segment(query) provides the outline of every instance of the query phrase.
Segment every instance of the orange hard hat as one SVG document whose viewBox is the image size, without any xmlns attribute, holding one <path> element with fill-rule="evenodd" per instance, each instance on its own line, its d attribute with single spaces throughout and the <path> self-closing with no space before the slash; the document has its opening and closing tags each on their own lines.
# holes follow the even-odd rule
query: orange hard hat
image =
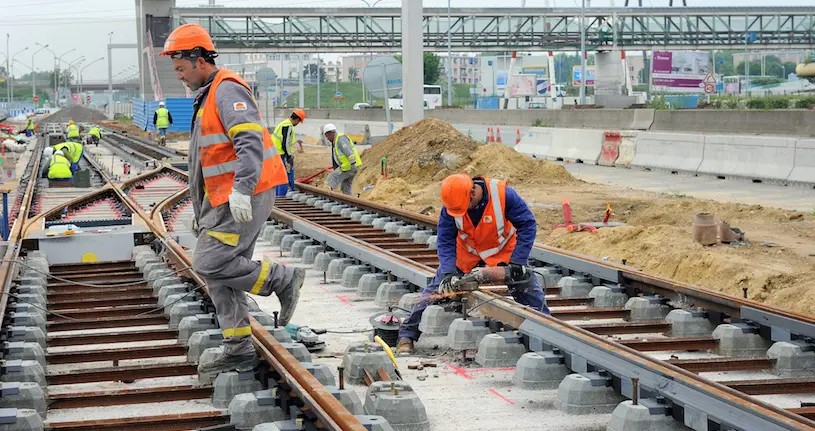
<svg viewBox="0 0 815 431">
<path fill-rule="evenodd" d="M 173 31 L 168 37 L 164 46 L 164 50 L 159 54 L 162 56 L 168 56 L 176 52 L 189 51 L 199 47 L 206 51 L 215 52 L 215 47 L 207 30 L 199 24 L 184 24 Z"/>
<path fill-rule="evenodd" d="M 300 120 L 302 122 L 304 122 L 306 118 L 306 114 L 304 110 L 298 108 L 293 111 L 293 115 L 297 116 Z"/>
<path fill-rule="evenodd" d="M 449 215 L 455 217 L 460 217 L 467 213 L 469 205 L 471 192 L 474 184 L 472 179 L 469 175 L 461 173 L 448 176 L 442 183 L 441 192 L 441 200 Z"/>
</svg>

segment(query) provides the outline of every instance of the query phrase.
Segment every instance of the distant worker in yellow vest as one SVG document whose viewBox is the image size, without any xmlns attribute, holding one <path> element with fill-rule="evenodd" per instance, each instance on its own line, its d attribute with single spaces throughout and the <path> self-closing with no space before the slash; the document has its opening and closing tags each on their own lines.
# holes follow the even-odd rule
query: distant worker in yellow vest
<svg viewBox="0 0 815 431">
<path fill-rule="evenodd" d="M 274 144 L 284 163 L 287 173 L 288 184 L 284 184 L 277 187 L 277 196 L 285 196 L 289 189 L 294 190 L 294 185 L 295 181 L 294 174 L 294 155 L 292 146 L 295 141 L 295 127 L 306 120 L 306 112 L 302 109 L 295 109 L 288 120 L 286 119 L 279 123 L 271 135 Z M 302 140 L 297 142 L 302 145 Z"/>
<path fill-rule="evenodd" d="M 33 121 L 33 114 L 27 117 L 26 134 L 27 137 L 32 137 L 34 133 L 35 125 Z"/>
<path fill-rule="evenodd" d="M 78 142 L 80 139 L 80 127 L 75 124 L 73 120 L 70 120 L 68 125 L 66 129 L 66 140 L 71 141 Z"/>
<path fill-rule="evenodd" d="M 166 133 L 168 128 L 172 126 L 173 122 L 172 116 L 165 106 L 165 102 L 159 102 L 159 108 L 155 111 L 153 119 L 153 124 L 156 128 L 158 132 L 160 137 L 159 142 L 162 146 L 166 145 Z"/>
<path fill-rule="evenodd" d="M 336 125 L 330 124 L 325 124 L 323 131 L 325 136 L 332 144 L 333 149 L 332 154 L 332 164 L 334 169 L 327 179 L 327 183 L 333 191 L 339 185 L 342 192 L 347 195 L 352 195 L 352 186 L 355 175 L 357 174 L 358 168 L 362 164 L 362 160 L 358 152 L 352 139 L 345 134 L 337 133 Z"/>
<path fill-rule="evenodd" d="M 58 149 L 50 158 L 48 174 L 49 180 L 56 181 L 70 181 L 73 177 L 73 173 L 71 169 L 71 162 L 65 156 L 63 152 Z"/>
<path fill-rule="evenodd" d="M 94 125 L 88 132 L 89 142 L 95 144 L 97 147 L 102 136 L 100 127 Z"/>
</svg>

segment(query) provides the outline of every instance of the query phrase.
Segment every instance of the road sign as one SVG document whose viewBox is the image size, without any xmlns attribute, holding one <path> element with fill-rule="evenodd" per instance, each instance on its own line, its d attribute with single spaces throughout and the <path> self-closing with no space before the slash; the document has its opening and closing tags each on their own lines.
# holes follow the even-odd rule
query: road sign
<svg viewBox="0 0 815 431">
<path fill-rule="evenodd" d="M 705 93 L 710 94 L 714 93 L 715 92 L 715 88 L 714 84 L 710 83 L 706 83 L 708 84 L 705 84 L 704 89 Z"/>
<path fill-rule="evenodd" d="M 342 93 L 338 91 L 338 92 L 335 93 L 335 98 L 339 98 L 343 97 Z"/>
<path fill-rule="evenodd" d="M 90 102 L 91 100 L 91 96 L 89 95 L 86 96 L 86 101 Z"/>
<path fill-rule="evenodd" d="M 717 81 L 716 77 L 712 71 L 709 71 L 705 78 L 703 82 L 707 84 L 715 84 Z"/>
<path fill-rule="evenodd" d="M 277 76 L 273 69 L 266 67 L 258 70 L 255 76 L 257 85 L 262 86 L 271 87 L 275 86 Z"/>
<path fill-rule="evenodd" d="M 347 100 L 347 97 L 344 97 L 340 96 L 338 97 L 334 97 L 334 100 L 337 101 L 343 101 Z"/>
<path fill-rule="evenodd" d="M 370 92 L 372 96 L 381 99 L 394 97 L 399 94 L 402 89 L 402 66 L 394 57 L 385 55 L 377 57 L 367 64 L 363 72 L 363 82 Z"/>
<path fill-rule="evenodd" d="M 39 102 L 39 97 L 38 95 L 34 95 L 33 97 L 33 101 L 35 102 Z"/>
<path fill-rule="evenodd" d="M 282 92 L 282 96 L 285 97 L 289 95 L 289 92 L 287 90 L 283 90 Z"/>
</svg>

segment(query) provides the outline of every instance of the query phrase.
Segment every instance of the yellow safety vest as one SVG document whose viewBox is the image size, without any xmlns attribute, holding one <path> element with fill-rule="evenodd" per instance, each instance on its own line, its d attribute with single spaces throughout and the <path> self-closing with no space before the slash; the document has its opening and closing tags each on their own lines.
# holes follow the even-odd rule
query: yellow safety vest
<svg viewBox="0 0 815 431">
<path fill-rule="evenodd" d="M 81 157 L 83 146 L 76 142 L 66 142 L 54 146 L 55 151 L 62 150 L 66 157 L 73 163 L 78 163 Z"/>
<path fill-rule="evenodd" d="M 48 176 L 49 179 L 61 179 L 72 178 L 73 175 L 71 171 L 71 164 L 66 157 L 54 154 L 52 155 L 49 167 Z"/>
<path fill-rule="evenodd" d="M 283 139 L 282 132 L 283 127 L 290 127 L 289 132 L 289 136 L 287 142 L 287 146 L 288 154 L 292 155 L 292 145 L 295 138 L 294 126 L 291 121 L 291 119 L 286 119 L 278 124 L 271 135 L 272 141 L 273 141 L 278 152 L 281 156 L 287 152 L 283 150 L 282 144 Z"/>
<path fill-rule="evenodd" d="M 33 122 L 32 118 L 29 117 L 27 120 L 27 126 L 28 130 L 34 130 L 35 127 Z"/>
<path fill-rule="evenodd" d="M 79 127 L 75 124 L 71 125 L 69 125 L 67 129 L 67 137 L 70 138 L 80 138 L 80 134 Z"/>
<path fill-rule="evenodd" d="M 165 108 L 159 108 L 156 112 L 157 116 L 156 121 L 156 128 L 161 129 L 165 129 L 169 128 L 169 111 Z"/>
<path fill-rule="evenodd" d="M 337 133 L 335 137 L 334 146 L 334 152 L 340 165 L 342 171 L 350 171 L 351 169 L 350 159 L 343 153 L 339 150 L 338 146 L 338 142 L 340 138 L 348 135 Z M 353 151 L 356 161 L 354 166 L 360 166 L 362 162 L 361 158 L 356 148 L 353 140 L 348 136 L 349 143 L 350 141 L 350 146 Z"/>
<path fill-rule="evenodd" d="M 99 127 L 94 127 L 89 130 L 88 134 L 97 138 L 101 138 L 101 132 Z"/>
</svg>

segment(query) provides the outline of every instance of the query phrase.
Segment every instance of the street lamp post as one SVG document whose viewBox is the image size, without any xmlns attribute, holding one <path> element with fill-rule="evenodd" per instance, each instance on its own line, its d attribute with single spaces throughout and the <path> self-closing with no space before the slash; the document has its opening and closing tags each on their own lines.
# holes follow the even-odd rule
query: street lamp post
<svg viewBox="0 0 815 431">
<path fill-rule="evenodd" d="M 71 70 L 76 68 L 80 64 L 85 61 L 85 57 L 82 56 L 68 63 L 67 69 L 68 73 L 65 77 L 65 86 L 68 90 L 69 94 L 71 93 L 70 86 L 70 74 Z M 66 105 L 67 103 L 67 95 L 66 97 Z"/>
<path fill-rule="evenodd" d="M 580 98 L 580 104 L 584 106 L 586 95 L 586 83 L 587 79 L 586 72 L 586 55 L 585 32 L 585 10 L 586 0 L 582 0 L 581 8 L 580 23 L 581 63 L 581 75 Z"/>
<path fill-rule="evenodd" d="M 10 53 L 9 43 L 10 39 L 10 35 L 11 34 L 7 33 L 6 59 L 6 73 L 8 74 L 10 70 L 10 65 L 9 58 L 8 54 Z M 7 101 L 10 105 L 11 100 L 10 81 L 9 82 L 10 77 L 7 77 Z"/>
<path fill-rule="evenodd" d="M 447 30 L 448 72 L 448 89 L 447 93 L 448 101 L 447 106 L 452 106 L 452 93 L 452 72 L 453 71 L 452 64 L 453 60 L 452 56 L 451 41 L 451 27 L 452 23 L 451 18 L 451 0 L 448 0 L 447 16 L 448 32 Z"/>
<path fill-rule="evenodd" d="M 377 0 L 370 4 L 368 0 L 359 0 L 365 3 L 371 10 L 379 3 L 384 0 Z M 369 26 L 372 26 L 372 17 L 367 24 L 364 29 L 364 34 L 367 42 L 367 30 Z M 363 97 L 365 97 L 365 87 L 364 80 L 361 79 L 362 87 Z M 373 54 L 372 49 L 369 44 L 369 53 L 371 62 L 373 58 Z M 373 95 L 369 95 L 369 103 L 373 106 Z M 363 63 L 364 61 L 364 53 L 363 55 Z"/>
<path fill-rule="evenodd" d="M 104 56 L 97 59 L 86 65 L 80 70 L 79 75 L 79 92 L 81 93 L 83 90 L 83 73 L 86 68 L 94 64 L 95 63 L 105 59 L 105 57 Z"/>
<path fill-rule="evenodd" d="M 44 50 L 49 49 L 50 44 L 44 45 L 38 44 L 40 43 L 35 42 L 35 45 L 42 47 L 33 53 L 31 62 L 32 78 L 32 101 L 36 93 L 36 76 L 34 76 L 34 59 L 36 55 L 40 52 Z M 35 107 L 39 107 L 39 102 L 35 102 Z"/>
<path fill-rule="evenodd" d="M 10 84 L 11 94 L 13 98 L 14 91 L 13 87 L 14 76 L 13 69 L 13 65 L 16 56 L 28 50 L 30 48 L 26 47 L 25 48 L 21 50 L 14 54 L 11 58 L 11 67 L 12 67 L 9 78 L 10 78 L 7 82 Z"/>
<path fill-rule="evenodd" d="M 54 67 L 55 75 L 54 96 L 55 102 L 54 100 L 55 106 L 58 105 L 59 97 L 59 81 L 60 83 L 59 74 L 59 62 L 63 62 L 62 57 L 74 51 L 75 51 L 75 47 L 59 56 L 55 56 L 55 69 Z"/>
</svg>

